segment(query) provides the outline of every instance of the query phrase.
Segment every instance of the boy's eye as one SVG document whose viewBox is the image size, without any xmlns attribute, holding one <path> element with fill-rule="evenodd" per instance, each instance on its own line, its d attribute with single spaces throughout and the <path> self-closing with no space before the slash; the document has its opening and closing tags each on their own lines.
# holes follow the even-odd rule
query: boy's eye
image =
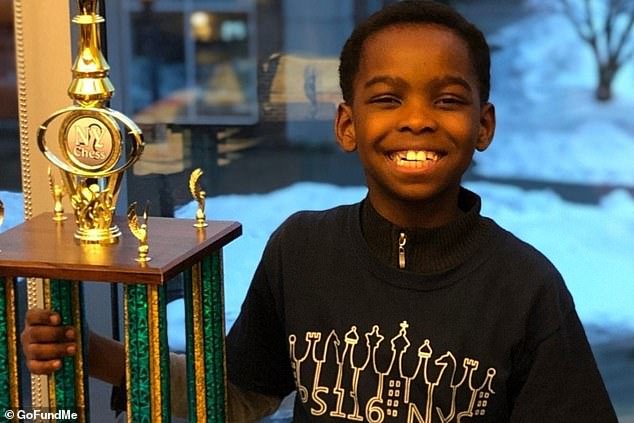
<svg viewBox="0 0 634 423">
<path fill-rule="evenodd" d="M 383 105 L 395 105 L 400 104 L 400 100 L 398 97 L 391 95 L 379 95 L 381 96 L 376 96 L 371 98 L 370 101 L 371 103 Z"/>
<path fill-rule="evenodd" d="M 453 95 L 446 95 L 440 97 L 436 100 L 436 104 L 442 107 L 454 107 L 468 104 L 467 100 L 461 97 Z"/>
</svg>

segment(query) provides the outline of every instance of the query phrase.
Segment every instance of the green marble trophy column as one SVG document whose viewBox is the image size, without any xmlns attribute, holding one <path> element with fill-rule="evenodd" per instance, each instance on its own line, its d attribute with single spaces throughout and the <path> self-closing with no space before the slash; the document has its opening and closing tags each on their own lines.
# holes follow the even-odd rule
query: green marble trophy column
<svg viewBox="0 0 634 423">
<path fill-rule="evenodd" d="M 0 276 L 0 409 L 5 410 L 12 409 L 17 410 L 20 406 L 20 397 L 19 399 L 20 386 L 18 376 L 18 356 L 17 351 L 16 324 L 15 279 Z M 6 419 L 3 415 L 0 419 Z"/>
<path fill-rule="evenodd" d="M 126 359 L 126 378 L 128 398 L 128 411 L 129 421 L 148 422 L 169 421 L 170 400 L 169 393 L 169 358 L 167 346 L 166 309 L 165 285 L 137 285 L 125 285 L 124 295 L 125 337 Z"/>
<path fill-rule="evenodd" d="M 222 268 L 222 252 L 215 252 L 194 265 L 190 272 L 186 272 L 185 308 L 187 329 L 187 342 L 186 346 L 188 363 L 192 364 L 187 369 L 190 422 L 224 422 L 226 417 L 225 411 L 226 396 L 224 348 L 224 318 Z"/>
<path fill-rule="evenodd" d="M 78 335 L 77 344 L 79 348 L 76 354 L 72 357 L 65 357 L 62 361 L 62 366 L 49 380 L 49 398 L 51 411 L 62 410 L 69 410 L 78 413 L 78 421 L 83 422 L 89 421 L 88 378 L 84 364 L 86 360 L 86 338 L 83 331 L 84 321 L 82 286 L 81 282 L 59 279 L 44 280 L 45 307 L 60 314 L 62 326 L 74 326 Z"/>
<path fill-rule="evenodd" d="M 20 402 L 19 394 L 20 388 L 18 370 L 17 339 L 16 334 L 16 298 L 15 294 L 16 284 L 14 278 L 7 278 L 0 275 L 0 408 L 3 410 L 15 409 L 19 408 Z M 0 226 L 2 226 L 5 212 L 3 203 L 0 199 Z M 6 415 L 0 418 L 6 419 Z M 0 254 L 3 252 L 0 247 Z"/>
</svg>

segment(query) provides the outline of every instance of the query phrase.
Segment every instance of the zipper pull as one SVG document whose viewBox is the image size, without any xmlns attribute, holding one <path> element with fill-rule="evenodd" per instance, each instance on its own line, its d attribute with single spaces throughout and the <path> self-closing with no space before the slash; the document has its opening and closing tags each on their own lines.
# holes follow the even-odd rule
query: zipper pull
<svg viewBox="0 0 634 423">
<path fill-rule="evenodd" d="M 407 240 L 405 233 L 401 232 L 399 238 L 398 244 L 399 266 L 400 269 L 404 269 L 406 264 L 405 249 L 405 247 Z"/>
</svg>

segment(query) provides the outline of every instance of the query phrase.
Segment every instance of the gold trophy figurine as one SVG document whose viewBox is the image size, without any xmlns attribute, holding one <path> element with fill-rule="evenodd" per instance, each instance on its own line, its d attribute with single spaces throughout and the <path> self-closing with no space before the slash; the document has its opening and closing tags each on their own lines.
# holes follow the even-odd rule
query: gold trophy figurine
<svg viewBox="0 0 634 423">
<path fill-rule="evenodd" d="M 108 74 L 110 68 L 101 51 L 99 25 L 105 21 L 99 14 L 98 0 L 78 0 L 79 14 L 72 21 L 79 26 L 79 44 L 76 59 L 72 68 L 72 80 L 68 89 L 69 96 L 73 101 L 73 105 L 52 114 L 39 128 L 37 138 L 39 148 L 51 164 L 60 169 L 65 187 L 65 191 L 70 197 L 74 211 L 77 228 L 74 237 L 83 243 L 111 244 L 117 242 L 122 232 L 112 221 L 125 170 L 132 166 L 140 157 L 144 146 L 141 131 L 135 123 L 121 113 L 105 106 L 115 93 Z M 62 194 L 52 191 L 57 204 Z M 49 134 L 53 134 L 57 145 L 49 139 Z"/>
<path fill-rule="evenodd" d="M 197 228 L 204 228 L 208 226 L 206 221 L 205 210 L 205 201 L 206 193 L 202 190 L 199 182 L 203 172 L 200 168 L 196 168 L 192 173 L 190 177 L 189 184 L 190 191 L 194 199 L 198 203 L 198 207 L 196 213 L 196 222 L 193 226 Z"/>
<path fill-rule="evenodd" d="M 143 214 L 143 221 L 140 223 L 136 210 L 136 202 L 133 202 L 129 207 L 127 212 L 129 229 L 139 242 L 138 250 L 138 255 L 134 260 L 140 263 L 146 263 L 152 259 L 148 255 L 149 251 L 148 238 L 148 205 L 146 205 Z"/>
<path fill-rule="evenodd" d="M 48 174 L 49 188 L 54 200 L 53 221 L 60 222 L 66 220 L 67 218 L 64 214 L 64 210 L 62 202 L 63 197 L 65 193 L 64 187 L 59 185 L 55 183 L 50 165 L 48 168 Z"/>
</svg>

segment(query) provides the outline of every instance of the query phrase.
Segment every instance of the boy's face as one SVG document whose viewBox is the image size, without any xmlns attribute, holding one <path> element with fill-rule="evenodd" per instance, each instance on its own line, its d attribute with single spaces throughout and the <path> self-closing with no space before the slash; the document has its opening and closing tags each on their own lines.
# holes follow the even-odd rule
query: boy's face
<svg viewBox="0 0 634 423">
<path fill-rule="evenodd" d="M 471 162 L 475 149 L 485 150 L 491 142 L 495 125 L 493 105 L 480 103 L 477 79 L 465 41 L 445 27 L 429 24 L 409 24 L 388 27 L 372 35 L 364 43 L 358 72 L 355 79 L 352 104 L 340 104 L 335 127 L 338 141 L 344 151 L 357 151 L 365 171 L 371 201 L 375 208 L 387 218 L 402 205 L 444 203 L 457 209 L 457 197 L 461 178 Z"/>
</svg>

